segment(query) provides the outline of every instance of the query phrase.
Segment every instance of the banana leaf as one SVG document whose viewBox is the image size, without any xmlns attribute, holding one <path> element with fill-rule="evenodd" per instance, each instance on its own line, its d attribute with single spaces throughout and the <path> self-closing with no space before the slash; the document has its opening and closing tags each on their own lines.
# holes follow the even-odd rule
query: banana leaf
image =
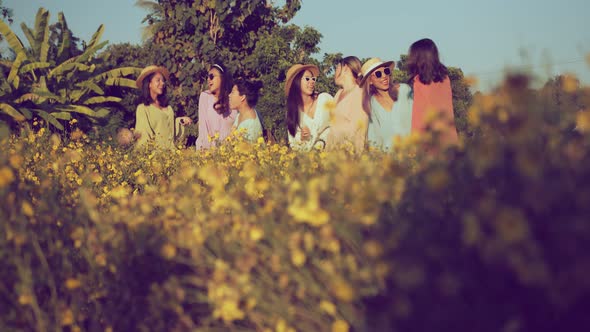
<svg viewBox="0 0 590 332">
<path fill-rule="evenodd" d="M 110 86 L 126 87 L 131 88 L 138 88 L 136 87 L 136 83 L 134 80 L 123 78 L 109 78 L 105 83 L 105 85 Z"/>
<path fill-rule="evenodd" d="M 40 45 L 39 46 L 39 62 L 46 62 L 48 58 L 49 46 L 50 48 L 49 41 L 49 12 L 45 10 L 46 11 L 42 14 L 42 18 L 38 26 L 36 23 L 37 35 L 37 41 Z M 41 9 L 38 11 L 41 12 Z"/>
<path fill-rule="evenodd" d="M 12 82 L 13 87 L 18 90 L 20 79 L 18 75 L 19 70 L 22 63 L 26 58 L 26 54 L 23 52 L 19 52 L 21 53 L 18 53 L 14 61 L 8 77 L 7 80 L 10 84 Z"/>
<path fill-rule="evenodd" d="M 4 113 L 10 116 L 17 121 L 24 121 L 26 117 L 22 114 L 20 112 L 10 105 L 5 103 L 0 103 L 0 110 Z"/>
<path fill-rule="evenodd" d="M 91 48 L 97 45 L 104 31 L 104 26 L 102 23 L 97 30 L 93 35 L 91 38 L 90 42 L 88 44 L 87 48 Z"/>
<path fill-rule="evenodd" d="M 0 20 L 0 32 L 5 38 L 6 42 L 7 42 L 9 47 L 17 54 L 18 54 L 25 51 L 24 47 L 20 39 L 12 30 L 3 20 Z"/>
<path fill-rule="evenodd" d="M 81 105 L 69 105 L 66 107 L 61 107 L 55 108 L 61 111 L 68 112 L 73 112 L 83 114 L 92 117 L 100 117 L 104 116 L 100 113 L 95 112 L 95 111 L 88 107 Z"/>
<path fill-rule="evenodd" d="M 22 73 L 29 72 L 38 69 L 42 69 L 47 68 L 51 66 L 51 64 L 47 62 L 32 62 L 34 63 L 29 63 L 21 67 L 19 72 Z"/>
<path fill-rule="evenodd" d="M 98 85 L 94 82 L 90 80 L 89 80 L 76 84 L 76 86 L 88 89 L 100 95 L 104 95 L 104 90 Z"/>
<path fill-rule="evenodd" d="M 93 97 L 88 99 L 85 101 L 84 102 L 85 105 L 89 105 L 102 103 L 111 102 L 120 102 L 122 99 L 118 97 L 108 96 L 96 96 L 98 97 Z"/>
<path fill-rule="evenodd" d="M 72 117 L 71 113 L 67 112 L 54 112 L 50 114 L 57 119 L 62 120 L 68 121 L 72 119 Z"/>
<path fill-rule="evenodd" d="M 52 78 L 54 76 L 58 75 L 62 75 L 66 72 L 71 70 L 74 69 L 81 71 L 91 71 L 92 67 L 85 64 L 73 62 L 69 62 L 71 63 L 63 63 L 56 67 L 51 70 L 48 75 L 48 78 Z"/>
<path fill-rule="evenodd" d="M 79 83 L 75 85 L 82 88 L 85 88 L 93 92 L 102 96 L 103 94 L 104 96 L 104 90 L 99 86 L 95 83 L 90 80 Z"/>
<path fill-rule="evenodd" d="M 38 109 L 33 110 L 40 115 L 39 116 L 47 122 L 49 123 L 59 130 L 64 130 L 63 126 L 55 117 L 45 111 Z"/>
<path fill-rule="evenodd" d="M 59 42 L 58 48 L 57 61 L 58 63 L 66 59 L 67 54 L 66 53 L 69 49 L 71 45 L 71 38 L 72 40 L 71 32 L 68 27 L 67 22 L 63 13 L 64 12 L 58 12 L 58 21 L 61 29 L 62 37 Z"/>
<path fill-rule="evenodd" d="M 108 41 L 105 41 L 101 43 L 87 48 L 84 52 L 84 53 L 77 57 L 75 61 L 80 63 L 85 62 L 92 58 L 97 51 L 98 51 L 108 44 Z"/>
<path fill-rule="evenodd" d="M 118 68 L 107 71 L 93 77 L 90 79 L 96 82 L 101 81 L 108 78 L 115 78 L 122 77 L 130 75 L 139 75 L 142 69 L 141 68 L 133 67 L 120 67 L 122 68 Z"/>
</svg>

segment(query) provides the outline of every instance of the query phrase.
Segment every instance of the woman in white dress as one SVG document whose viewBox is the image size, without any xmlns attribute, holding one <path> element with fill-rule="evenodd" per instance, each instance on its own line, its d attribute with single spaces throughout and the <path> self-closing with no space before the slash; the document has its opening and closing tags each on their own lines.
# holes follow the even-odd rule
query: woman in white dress
<svg viewBox="0 0 590 332">
<path fill-rule="evenodd" d="M 328 106 L 333 100 L 332 96 L 327 93 L 316 94 L 315 89 L 315 85 L 319 71 L 318 67 L 311 65 L 295 64 L 288 70 L 285 85 L 285 93 L 287 100 L 286 122 L 287 124 L 289 145 L 294 149 L 304 151 L 308 151 L 314 148 L 324 148 L 329 131 L 329 113 Z"/>
</svg>

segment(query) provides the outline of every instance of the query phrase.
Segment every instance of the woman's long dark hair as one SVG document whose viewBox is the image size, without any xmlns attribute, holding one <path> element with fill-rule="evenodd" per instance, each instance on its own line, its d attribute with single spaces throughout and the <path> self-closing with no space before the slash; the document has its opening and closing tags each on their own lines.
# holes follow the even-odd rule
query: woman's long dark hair
<svg viewBox="0 0 590 332">
<path fill-rule="evenodd" d="M 301 96 L 301 79 L 306 71 L 303 70 L 294 77 L 289 93 L 287 97 L 287 107 L 286 120 L 288 131 L 292 137 L 296 135 L 297 128 L 300 122 L 300 116 L 299 111 L 303 104 L 303 100 Z"/>
<path fill-rule="evenodd" d="M 214 109 L 220 114 L 228 115 L 231 111 L 229 108 L 229 95 L 233 87 L 233 81 L 232 76 L 226 68 L 219 64 L 215 64 L 212 68 L 218 71 L 220 75 L 221 82 L 219 90 L 218 99 L 214 104 Z"/>
<path fill-rule="evenodd" d="M 414 78 L 418 75 L 421 82 L 425 84 L 429 84 L 433 82 L 442 82 L 448 75 L 448 69 L 440 62 L 438 50 L 435 44 L 431 39 L 426 38 L 417 41 L 412 44 L 409 50 L 408 61 L 407 65 L 411 77 L 409 83 L 413 83 Z"/>
<path fill-rule="evenodd" d="M 154 72 L 145 77 L 142 84 L 142 88 L 141 101 L 145 106 L 149 106 L 151 104 L 156 102 L 151 96 L 149 86 L 149 84 L 157 72 Z M 157 100 L 161 108 L 162 107 L 168 107 L 167 90 L 165 84 L 162 90 L 162 94 L 157 96 Z M 169 82 L 164 81 L 167 83 Z"/>
</svg>

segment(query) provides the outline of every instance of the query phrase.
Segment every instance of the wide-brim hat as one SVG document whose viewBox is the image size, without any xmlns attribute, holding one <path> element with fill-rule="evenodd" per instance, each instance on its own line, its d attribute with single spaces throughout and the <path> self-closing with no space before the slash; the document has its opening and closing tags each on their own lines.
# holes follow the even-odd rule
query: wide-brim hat
<svg viewBox="0 0 590 332">
<path fill-rule="evenodd" d="M 395 62 L 393 61 L 383 61 L 379 58 L 375 57 L 368 60 L 361 66 L 362 79 L 360 84 L 363 85 L 366 80 L 377 68 L 384 67 L 389 67 L 392 71 L 395 66 Z"/>
<path fill-rule="evenodd" d="M 146 67 L 141 71 L 141 72 L 139 76 L 136 81 L 136 86 L 140 89 L 142 89 L 143 84 L 143 80 L 148 76 L 153 73 L 160 72 L 165 78 L 167 82 L 169 79 L 169 73 L 167 69 L 163 67 L 155 65 L 151 65 Z"/>
<path fill-rule="evenodd" d="M 285 95 L 288 96 L 290 90 L 294 79 L 300 72 L 307 70 L 311 71 L 313 75 L 317 77 L 319 74 L 319 69 L 317 66 L 310 64 L 296 64 L 292 66 L 291 66 L 287 72 L 286 76 L 285 87 Z"/>
</svg>

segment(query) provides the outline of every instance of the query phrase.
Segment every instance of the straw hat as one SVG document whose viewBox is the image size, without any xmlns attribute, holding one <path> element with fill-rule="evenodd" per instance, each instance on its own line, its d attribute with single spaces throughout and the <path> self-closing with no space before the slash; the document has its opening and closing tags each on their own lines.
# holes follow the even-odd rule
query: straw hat
<svg viewBox="0 0 590 332">
<path fill-rule="evenodd" d="M 146 77 L 153 73 L 158 72 L 162 74 L 165 78 L 167 82 L 169 79 L 169 73 L 167 69 L 163 67 L 154 65 L 150 65 L 150 66 L 145 67 L 141 72 L 139 76 L 136 81 L 136 86 L 140 89 L 142 89 L 143 81 Z"/>
<path fill-rule="evenodd" d="M 296 64 L 289 68 L 286 75 L 285 90 L 285 95 L 288 96 L 291 86 L 295 77 L 301 72 L 307 70 L 311 71 L 313 75 L 317 77 L 319 74 L 319 70 L 317 66 L 310 64 L 302 65 L 304 64 Z"/>
<path fill-rule="evenodd" d="M 395 66 L 395 62 L 393 61 L 388 61 L 384 62 L 379 58 L 371 58 L 364 63 L 361 68 L 361 72 L 363 76 L 360 84 L 363 85 L 366 80 L 377 68 L 382 67 L 389 67 L 392 71 Z"/>
</svg>

